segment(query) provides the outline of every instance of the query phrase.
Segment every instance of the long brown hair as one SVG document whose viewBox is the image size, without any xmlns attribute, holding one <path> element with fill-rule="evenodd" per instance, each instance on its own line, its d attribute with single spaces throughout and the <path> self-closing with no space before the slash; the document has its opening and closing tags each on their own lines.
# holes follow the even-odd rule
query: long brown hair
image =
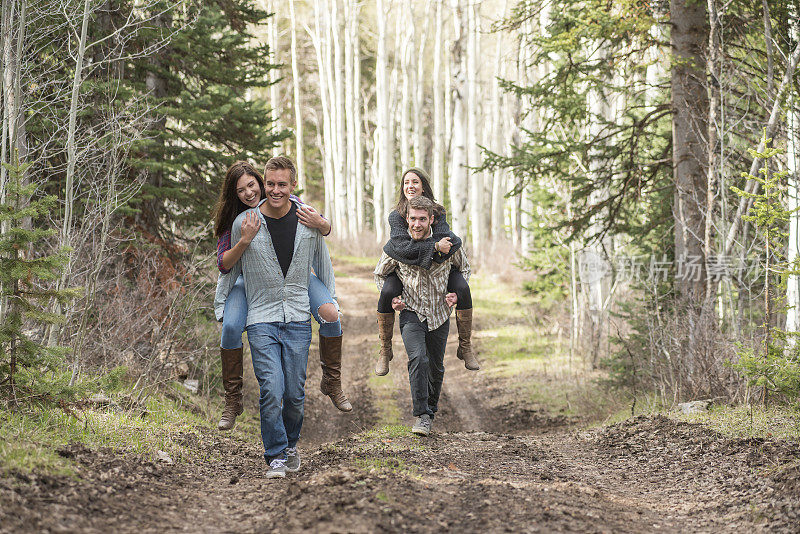
<svg viewBox="0 0 800 534">
<path fill-rule="evenodd" d="M 266 193 L 262 176 L 249 162 L 239 160 L 233 163 L 229 168 L 224 179 L 217 202 L 214 209 L 215 235 L 218 239 L 226 231 L 230 230 L 233 222 L 239 214 L 249 208 L 238 197 L 236 193 L 237 183 L 240 178 L 245 175 L 252 176 L 258 182 L 262 199 L 266 197 Z"/>
<path fill-rule="evenodd" d="M 411 172 L 418 176 L 422 184 L 423 189 L 422 196 L 426 197 L 435 203 L 436 202 L 430 182 L 430 179 L 428 175 L 424 170 L 417 167 L 412 167 L 403 172 L 400 179 L 400 188 L 398 201 L 394 209 L 399 213 L 404 216 L 406 215 L 408 201 L 405 197 L 403 190 L 404 177 Z M 436 216 L 440 216 L 444 212 L 444 208 L 438 205 Z"/>
</svg>

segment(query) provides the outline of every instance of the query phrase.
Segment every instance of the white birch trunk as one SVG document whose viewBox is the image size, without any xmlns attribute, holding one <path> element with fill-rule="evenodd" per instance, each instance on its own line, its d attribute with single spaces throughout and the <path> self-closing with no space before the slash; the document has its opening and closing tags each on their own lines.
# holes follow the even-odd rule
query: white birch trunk
<svg viewBox="0 0 800 534">
<path fill-rule="evenodd" d="M 356 141 L 360 134 L 359 127 L 353 112 L 357 98 L 353 76 L 353 42 L 355 38 L 353 34 L 353 16 L 354 0 L 344 0 L 344 36 L 345 40 L 344 53 L 344 106 L 346 137 L 346 160 L 347 198 L 347 212 L 346 216 L 348 236 L 355 236 L 358 230 L 356 184 L 355 154 L 356 148 Z"/>
<path fill-rule="evenodd" d="M 433 147 L 431 175 L 433 182 L 434 195 L 438 202 L 444 202 L 444 144 L 443 97 L 441 83 L 442 32 L 443 28 L 442 0 L 436 0 L 435 5 L 434 55 L 433 60 L 432 86 L 433 100 Z"/>
<path fill-rule="evenodd" d="M 322 112 L 320 123 L 321 128 L 324 193 L 324 210 L 332 222 L 334 221 L 333 167 L 332 163 L 331 126 L 329 103 L 329 91 L 327 67 L 330 63 L 323 37 L 322 16 L 322 10 L 319 2 L 314 1 L 315 28 L 313 32 L 306 26 L 306 30 L 311 38 L 316 54 L 318 67 L 319 89 Z"/>
<path fill-rule="evenodd" d="M 290 12 L 291 63 L 293 83 L 293 90 L 295 125 L 295 160 L 299 187 L 304 190 L 306 187 L 306 182 L 304 164 L 303 127 L 302 114 L 302 103 L 300 87 L 300 77 L 297 52 L 295 0 L 290 0 L 289 4 Z"/>
<path fill-rule="evenodd" d="M 467 131 L 468 125 L 468 115 L 466 94 L 468 90 L 467 81 L 467 54 L 465 50 L 467 43 L 468 37 L 465 33 L 469 27 L 467 10 L 465 10 L 461 0 L 451 0 L 454 13 L 454 27 L 452 88 L 453 112 L 451 159 L 449 190 L 451 205 L 452 228 L 455 234 L 466 240 L 467 232 L 467 196 L 468 172 L 466 166 L 468 162 Z"/>
<path fill-rule="evenodd" d="M 800 94 L 795 90 L 790 93 L 788 100 L 787 121 L 788 130 L 787 149 L 788 190 L 788 208 L 792 213 L 790 220 L 788 242 L 787 260 L 792 266 L 800 257 L 800 215 L 797 210 L 800 206 Z M 787 313 L 785 331 L 790 332 L 800 332 L 800 277 L 796 274 L 789 276 L 787 287 Z M 792 28 L 792 40 L 796 43 L 800 42 L 800 24 L 797 20 L 797 14 L 794 13 Z M 788 343 L 792 348 L 796 343 L 796 339 L 792 336 L 788 336 Z"/>
<path fill-rule="evenodd" d="M 400 70 L 399 74 L 401 86 L 400 91 L 400 116 L 398 128 L 400 135 L 400 164 L 403 169 L 410 167 L 412 161 L 411 157 L 410 142 L 411 122 L 409 112 L 411 102 L 412 84 L 411 77 L 413 69 L 413 54 L 415 34 L 413 11 L 412 6 L 405 5 L 402 10 L 402 26 L 397 27 L 398 34 L 397 39 L 401 43 L 400 54 Z"/>
<path fill-rule="evenodd" d="M 267 20 L 267 34 L 269 50 L 275 63 L 279 63 L 278 48 L 278 29 L 277 12 L 274 0 L 267 0 L 266 11 L 273 14 Z M 278 82 L 279 74 L 277 69 L 270 69 L 268 73 L 270 85 L 269 87 L 270 103 L 270 116 L 275 129 L 282 130 L 282 126 L 279 111 L 280 107 L 278 89 Z M 273 155 L 277 156 L 284 153 L 283 142 L 273 148 Z"/>
<path fill-rule="evenodd" d="M 351 11 L 351 26 L 350 35 L 352 39 L 352 71 L 353 85 L 352 85 L 354 104 L 347 114 L 352 113 L 355 127 L 354 144 L 354 159 L 353 166 L 355 174 L 356 220 L 358 230 L 363 231 L 365 223 L 364 202 L 364 147 L 363 142 L 367 129 L 362 132 L 361 117 L 361 77 L 359 18 L 360 4 L 357 0 L 353 0 Z"/>
<path fill-rule="evenodd" d="M 504 140 L 503 131 L 503 108 L 502 103 L 503 97 L 498 80 L 505 72 L 502 66 L 501 54 L 504 40 L 502 34 L 498 34 L 495 53 L 495 66 L 492 81 L 492 106 L 490 115 L 491 125 L 489 130 L 492 137 L 490 145 L 495 153 L 502 153 Z M 492 174 L 491 187 L 491 222 L 490 226 L 491 236 L 495 241 L 504 235 L 503 230 L 504 200 L 503 196 L 505 191 L 505 172 L 501 169 L 497 169 Z"/>
<path fill-rule="evenodd" d="M 520 254 L 524 257 L 530 253 L 531 239 L 528 230 L 533 222 L 531 216 L 533 208 L 529 183 L 525 184 L 522 188 L 519 206 L 519 246 Z M 520 79 L 525 81 L 526 86 L 536 85 L 538 72 L 533 64 L 533 52 L 529 47 L 521 46 L 519 52 L 519 61 Z M 538 109 L 532 107 L 525 116 L 523 120 L 524 129 L 533 132 L 538 131 Z M 524 24 L 523 35 L 532 35 L 535 30 L 534 21 L 529 19 Z"/>
<path fill-rule="evenodd" d="M 474 167 L 478 165 L 478 122 L 479 106 L 477 61 L 479 36 L 478 21 L 478 7 L 473 0 L 469 0 L 467 4 L 468 35 L 467 40 L 467 109 L 467 159 L 469 167 Z M 469 170 L 468 174 L 469 192 L 469 205 L 472 251 L 474 255 L 481 257 L 483 250 L 484 228 L 483 213 L 483 174 Z"/>
<path fill-rule="evenodd" d="M 422 18 L 423 22 L 422 31 L 419 35 L 419 44 L 415 61 L 415 68 L 413 102 L 413 116 L 411 125 L 413 130 L 413 160 L 415 165 L 424 169 L 430 169 L 426 160 L 426 143 L 425 126 L 428 122 L 424 118 L 424 92 L 426 81 L 424 76 L 425 66 L 425 52 L 430 21 L 430 3 L 426 2 Z"/>
<path fill-rule="evenodd" d="M 387 35 L 386 30 L 386 19 L 388 11 L 383 0 L 376 0 L 376 8 L 378 37 L 376 59 L 376 126 L 374 151 L 377 156 L 377 172 L 373 186 L 374 223 L 378 242 L 382 242 L 388 234 L 386 226 L 386 214 L 390 204 L 384 201 L 387 197 L 383 187 L 387 182 L 387 176 L 393 173 L 392 167 L 393 147 L 390 128 L 389 109 L 389 94 L 390 90 L 387 79 L 388 61 L 386 46 Z"/>
<path fill-rule="evenodd" d="M 453 46 L 453 41 L 449 40 L 445 40 L 443 57 L 444 63 L 444 86 L 443 90 L 444 110 L 444 136 L 442 142 L 442 152 L 443 156 L 450 154 L 452 142 L 453 100 L 452 95 L 452 83 L 453 75 L 451 50 Z M 442 190 L 441 197 L 437 197 L 444 201 L 445 182 L 449 184 L 449 166 L 446 160 L 441 167 L 443 167 Z"/>
<path fill-rule="evenodd" d="M 347 158 L 344 99 L 344 84 L 345 70 L 340 36 L 342 35 L 339 19 L 339 10 L 338 5 L 340 0 L 331 0 L 331 13 L 330 34 L 332 38 L 334 57 L 334 101 L 335 112 L 334 116 L 335 134 L 333 141 L 335 143 L 334 178 L 336 219 L 337 228 L 342 232 L 351 235 L 350 227 L 347 223 L 348 192 Z"/>
<path fill-rule="evenodd" d="M 70 105 L 68 116 L 68 125 L 66 145 L 67 157 L 67 167 L 65 177 L 65 202 L 64 217 L 59 241 L 60 247 L 70 247 L 72 238 L 72 218 L 74 203 L 74 179 L 77 156 L 75 138 L 80 88 L 83 81 L 83 67 L 90 11 L 90 0 L 85 0 L 81 29 L 72 86 Z M 67 284 L 72 261 L 72 252 L 69 252 L 67 264 L 57 285 L 57 290 L 63 289 Z M 56 346 L 60 328 L 53 326 L 50 330 L 48 338 L 48 346 Z M 61 311 L 61 305 L 56 301 L 54 310 L 58 315 Z"/>
</svg>

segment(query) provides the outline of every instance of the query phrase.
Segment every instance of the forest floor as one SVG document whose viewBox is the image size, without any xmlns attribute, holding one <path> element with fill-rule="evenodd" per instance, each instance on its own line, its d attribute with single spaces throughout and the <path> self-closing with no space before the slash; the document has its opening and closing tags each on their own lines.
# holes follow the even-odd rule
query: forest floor
<svg viewBox="0 0 800 534">
<path fill-rule="evenodd" d="M 0 477 L 0 532 L 269 532 L 440 532 L 741 532 L 745 531 L 798 532 L 800 523 L 800 444 L 791 440 L 727 437 L 703 426 L 662 416 L 638 416 L 610 426 L 590 426 L 581 414 L 530 392 L 531 382 L 543 392 L 558 390 L 559 384 L 546 372 L 533 375 L 514 359 L 490 357 L 504 343 L 501 334 L 511 321 L 524 329 L 524 317 L 503 305 L 477 317 L 475 342 L 485 366 L 479 373 L 467 371 L 455 357 L 456 333 L 452 324 L 447 356 L 444 393 L 430 438 L 417 438 L 407 431 L 412 421 L 404 350 L 396 325 L 395 356 L 388 377 L 375 377 L 372 372 L 377 343 L 374 309 L 376 296 L 369 263 L 337 261 L 337 288 L 344 313 L 346 391 L 356 409 L 350 414 L 338 413 L 318 391 L 319 371 L 315 341 L 309 360 L 305 425 L 299 447 L 303 461 L 300 471 L 283 479 L 266 479 L 255 406 L 254 379 L 247 375 L 247 409 L 234 433 L 218 433 L 210 423 L 174 435 L 174 441 L 195 453 L 171 464 L 152 457 L 74 443 L 56 451 L 73 465 L 73 474 L 9 473 Z"/>
</svg>

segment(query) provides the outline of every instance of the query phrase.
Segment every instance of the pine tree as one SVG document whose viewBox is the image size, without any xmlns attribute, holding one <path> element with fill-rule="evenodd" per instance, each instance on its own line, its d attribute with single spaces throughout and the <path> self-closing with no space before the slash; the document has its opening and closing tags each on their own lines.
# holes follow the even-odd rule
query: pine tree
<svg viewBox="0 0 800 534">
<path fill-rule="evenodd" d="M 171 31 L 175 32 L 168 46 L 151 57 L 134 62 L 127 71 L 128 81 L 148 98 L 156 110 L 146 137 L 135 149 L 132 164 L 133 173 L 145 169 L 150 177 L 140 196 L 140 219 L 148 231 L 157 234 L 164 218 L 176 224 L 202 225 L 210 220 L 210 211 L 227 167 L 237 159 L 247 159 L 261 167 L 271 155 L 273 147 L 290 134 L 286 131 L 276 132 L 265 99 L 250 99 L 251 93 L 269 85 L 269 71 L 279 67 L 270 61 L 270 51 L 266 45 L 254 45 L 250 28 L 263 22 L 269 15 L 255 7 L 251 0 L 218 0 L 191 4 L 184 10 L 169 10 L 166 1 L 153 7 L 153 11 L 165 9 L 159 24 L 143 37 L 143 46 Z"/>
<path fill-rule="evenodd" d="M 58 233 L 55 229 L 38 227 L 26 228 L 25 219 L 37 220 L 50 214 L 58 200 L 53 196 L 36 197 L 36 184 L 23 184 L 23 176 L 31 164 L 4 166 L 8 172 L 4 198 L 0 203 L 0 223 L 3 229 L 0 238 L 0 296 L 3 303 L 0 324 L 0 384 L 7 384 L 14 399 L 19 389 L 25 390 L 27 394 L 53 393 L 54 384 L 52 379 L 62 365 L 66 349 L 59 347 L 47 347 L 36 339 L 37 328 L 61 322 L 63 318 L 46 311 L 47 303 L 53 298 L 65 304 L 78 293 L 75 289 L 56 291 L 49 288 L 52 282 L 59 278 L 67 260 L 66 249 L 52 254 L 42 254 L 41 250 L 47 239 Z"/>
</svg>

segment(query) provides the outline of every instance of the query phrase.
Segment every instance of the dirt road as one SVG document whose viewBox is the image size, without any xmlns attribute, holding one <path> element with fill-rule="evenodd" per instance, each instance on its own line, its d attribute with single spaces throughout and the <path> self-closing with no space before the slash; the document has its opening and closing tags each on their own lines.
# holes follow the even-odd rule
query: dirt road
<svg viewBox="0 0 800 534">
<path fill-rule="evenodd" d="M 122 456 L 110 450 L 91 451 L 77 445 L 61 452 L 78 463 L 81 479 L 33 476 L 13 481 L 0 479 L 0 531 L 166 532 L 303 532 L 552 532 L 691 532 L 800 531 L 800 448 L 795 444 L 756 440 L 729 440 L 700 427 L 659 417 L 638 418 L 607 428 L 583 431 L 570 427 L 562 416 L 536 412 L 522 402 L 498 406 L 496 396 L 504 384 L 488 384 L 481 373 L 467 372 L 454 356 L 455 334 L 453 326 L 446 361 L 445 391 L 431 438 L 414 438 L 403 427 L 411 422 L 405 355 L 398 332 L 390 376 L 374 379 L 371 368 L 377 345 L 374 316 L 376 293 L 367 266 L 337 265 L 337 286 L 344 312 L 347 392 L 356 408 L 353 414 L 339 414 L 317 390 L 319 370 L 314 349 L 310 357 L 305 430 L 299 445 L 304 462 L 300 472 L 281 480 L 266 480 L 259 439 L 255 434 L 220 434 L 211 430 L 185 436 L 186 444 L 199 450 L 202 460 L 171 465 Z"/>
</svg>

